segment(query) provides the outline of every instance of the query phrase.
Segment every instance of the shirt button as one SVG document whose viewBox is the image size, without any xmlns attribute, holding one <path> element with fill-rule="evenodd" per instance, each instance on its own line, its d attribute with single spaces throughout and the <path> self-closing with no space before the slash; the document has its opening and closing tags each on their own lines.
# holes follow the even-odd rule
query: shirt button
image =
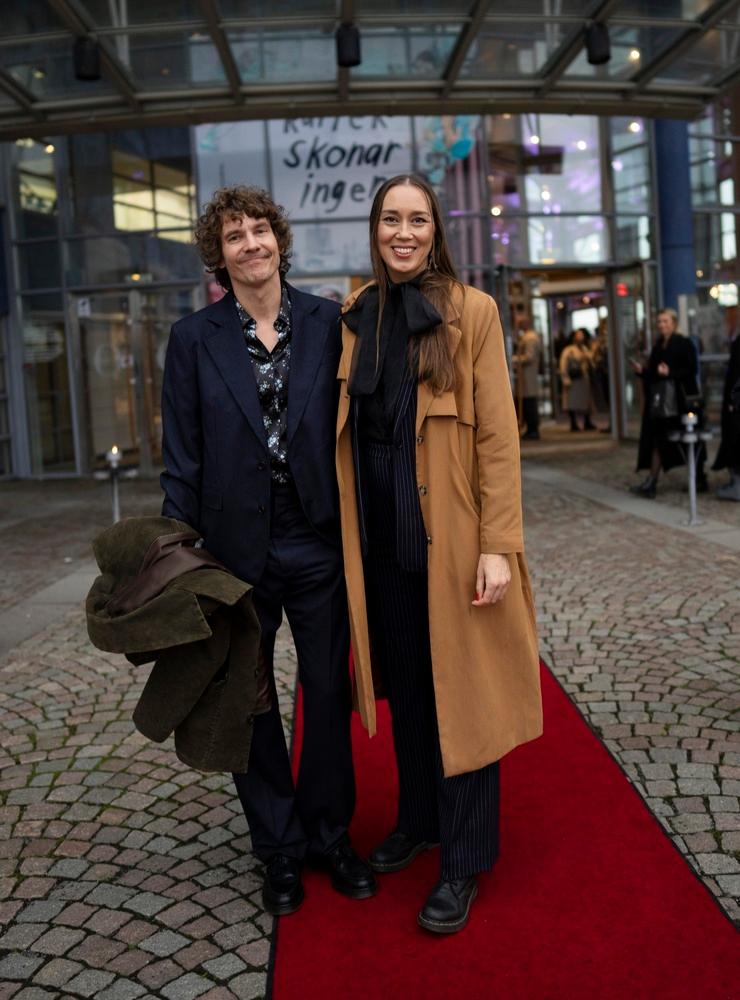
<svg viewBox="0 0 740 1000">
<path fill-rule="evenodd" d="M 423 435 L 418 435 L 416 438 L 416 443 L 420 445 L 421 444 L 423 443 L 424 439 Z"/>
<path fill-rule="evenodd" d="M 421 484 L 418 488 L 419 494 L 423 496 L 424 496 L 428 493 L 427 488 L 425 485 Z"/>
<path fill-rule="evenodd" d="M 265 506 L 261 504 L 259 504 L 257 509 L 259 514 L 263 514 L 265 511 Z"/>
</svg>

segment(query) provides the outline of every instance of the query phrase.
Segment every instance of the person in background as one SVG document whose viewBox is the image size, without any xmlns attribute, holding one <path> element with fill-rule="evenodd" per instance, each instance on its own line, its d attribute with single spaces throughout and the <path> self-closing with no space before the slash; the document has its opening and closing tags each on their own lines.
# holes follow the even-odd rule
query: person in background
<svg viewBox="0 0 740 1000">
<path fill-rule="evenodd" d="M 637 463 L 637 470 L 648 469 L 648 475 L 643 482 L 630 488 L 632 492 L 650 499 L 655 498 L 661 469 L 666 471 L 686 463 L 680 444 L 669 440 L 669 433 L 682 427 L 678 415 L 668 418 L 652 416 L 651 411 L 652 389 L 659 381 L 671 379 L 675 381 L 678 395 L 689 396 L 696 394 L 696 353 L 690 341 L 677 330 L 678 318 L 675 310 L 668 308 L 660 311 L 656 318 L 656 326 L 659 336 L 651 351 L 647 366 L 632 359 L 631 364 L 635 373 L 643 379 L 645 390 L 644 394 L 645 402 L 643 411 Z"/>
<path fill-rule="evenodd" d="M 586 332 L 584 328 L 579 328 L 574 331 L 571 342 L 563 351 L 560 358 L 559 369 L 563 386 L 563 409 L 569 413 L 571 431 L 590 430 L 597 429 L 590 418 L 591 398 L 590 382 L 591 360 L 590 354 L 586 347 Z M 582 417 L 583 427 L 578 422 L 578 416 Z"/>
<path fill-rule="evenodd" d="M 611 433 L 609 367 L 609 359 L 607 321 L 603 317 L 599 322 L 598 330 L 594 339 L 591 351 L 592 371 L 592 379 L 595 386 L 595 392 L 600 408 L 603 403 L 603 408 L 609 417 L 608 425 L 599 429 L 604 433 Z"/>
<path fill-rule="evenodd" d="M 540 338 L 527 317 L 522 317 L 519 321 L 520 326 L 519 335 L 513 360 L 516 376 L 517 400 L 521 400 L 522 412 L 527 428 L 523 436 L 524 440 L 536 440 L 540 439 L 538 402 L 539 392 L 539 378 L 542 356 L 542 346 Z"/>
<path fill-rule="evenodd" d="M 404 174 L 386 181 L 375 195 L 370 216 L 370 252 L 375 280 L 351 296 L 345 306 L 337 437 L 337 467 L 358 708 L 371 736 L 375 729 L 374 675 L 379 676 L 390 705 L 399 779 L 396 826 L 370 854 L 370 864 L 377 872 L 400 872 L 428 847 L 440 843 L 440 875 L 418 914 L 418 924 L 432 933 L 452 933 L 464 928 L 477 890 L 477 877 L 494 865 L 499 849 L 499 760 L 514 747 L 541 735 L 542 715 L 534 605 L 523 548 L 519 440 L 502 329 L 495 301 L 488 295 L 459 281 L 447 244 L 438 197 L 425 179 Z"/>
<path fill-rule="evenodd" d="M 721 437 L 720 446 L 712 468 L 717 471 L 727 468 L 731 481 L 717 489 L 716 494 L 720 499 L 740 502 L 740 333 L 735 329 L 731 335 L 730 348 L 730 356 L 724 383 L 721 424 Z"/>
</svg>

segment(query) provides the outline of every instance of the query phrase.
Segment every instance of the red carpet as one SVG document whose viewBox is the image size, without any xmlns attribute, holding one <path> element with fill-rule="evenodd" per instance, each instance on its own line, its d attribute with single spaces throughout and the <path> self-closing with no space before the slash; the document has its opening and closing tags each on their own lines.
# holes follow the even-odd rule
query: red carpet
<svg viewBox="0 0 740 1000">
<path fill-rule="evenodd" d="M 272 1000 L 447 1000 L 451 998 L 511 1000 L 734 1000 L 740 999 L 740 937 L 684 862 L 619 769 L 545 667 L 543 674 L 546 736 L 509 754 L 502 766 L 502 853 L 492 874 L 480 878 L 480 891 L 465 932 L 447 937 L 432 936 L 416 926 L 416 914 L 438 874 L 438 851 L 426 853 L 404 872 L 380 877 L 380 891 L 372 900 L 350 901 L 333 892 L 325 875 L 305 872 L 306 900 L 299 913 L 279 920 Z M 379 704 L 379 735 L 370 741 L 355 718 L 354 742 L 359 804 L 352 831 L 355 846 L 364 854 L 394 826 L 395 776 L 387 704 Z M 300 707 L 296 735 L 296 753 L 300 743 Z"/>
</svg>

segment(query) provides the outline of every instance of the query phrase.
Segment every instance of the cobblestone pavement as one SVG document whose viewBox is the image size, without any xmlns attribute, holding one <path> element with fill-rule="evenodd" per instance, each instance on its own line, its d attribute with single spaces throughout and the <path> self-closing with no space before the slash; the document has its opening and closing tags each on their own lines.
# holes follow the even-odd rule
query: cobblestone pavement
<svg viewBox="0 0 740 1000">
<path fill-rule="evenodd" d="M 156 747 L 135 732 L 130 716 L 147 671 L 89 647 L 81 610 L 74 609 L 13 649 L 0 663 L 0 997 L 33 1000 L 40 997 L 167 998 L 263 997 L 273 921 L 259 910 L 260 869 L 249 853 L 249 837 L 228 776 L 197 774 L 177 762 L 169 743 Z M 740 615 L 740 578 L 737 554 L 578 497 L 529 483 L 526 501 L 528 552 L 536 585 L 543 655 L 678 846 L 733 918 L 740 918 Z M 89 561 L 89 538 L 108 522 L 108 495 L 103 484 L 57 483 L 0 486 L 0 539 L 15 544 L 4 567 L 6 607 L 71 570 L 69 562 Z M 295 663 L 289 636 L 281 635 L 276 663 L 284 719 L 290 717 Z M 127 484 L 123 513 L 154 513 L 159 509 L 156 483 Z M 52 553 L 36 544 L 37 526 L 44 525 Z"/>
<path fill-rule="evenodd" d="M 40 589 L 73 571 L 78 564 L 92 561 L 90 539 L 109 524 L 111 519 L 111 496 L 109 483 L 86 479 L 40 484 L 31 480 L 0 484 L 0 549 L 3 554 L 3 571 L 0 577 L 0 611 L 16 605 Z M 161 492 L 157 480 L 122 480 L 120 487 L 121 505 L 124 516 L 160 514 Z"/>
<path fill-rule="evenodd" d="M 546 427 L 541 442 L 523 442 L 522 452 L 525 459 L 529 457 L 582 478 L 627 491 L 630 485 L 638 484 L 645 478 L 646 472 L 635 473 L 637 442 L 616 443 L 595 432 L 572 435 L 559 425 Z M 717 488 L 730 480 L 726 471 L 712 472 L 710 467 L 719 443 L 715 441 L 709 444 L 710 461 L 705 465 L 710 488 L 709 492 L 697 495 L 697 510 L 700 518 L 719 520 L 740 527 L 740 503 L 718 499 L 715 494 Z M 656 503 L 685 509 L 688 514 L 687 468 L 683 465 L 660 475 Z"/>
</svg>

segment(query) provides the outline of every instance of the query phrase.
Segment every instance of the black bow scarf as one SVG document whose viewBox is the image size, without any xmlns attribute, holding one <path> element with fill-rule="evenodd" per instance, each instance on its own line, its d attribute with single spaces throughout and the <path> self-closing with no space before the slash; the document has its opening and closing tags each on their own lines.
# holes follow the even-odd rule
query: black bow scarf
<svg viewBox="0 0 740 1000">
<path fill-rule="evenodd" d="M 422 292 L 421 276 L 406 282 L 395 284 L 389 282 L 378 338 L 379 291 L 377 285 L 371 285 L 342 317 L 347 326 L 357 334 L 358 340 L 354 351 L 348 389 L 351 396 L 374 396 L 384 412 L 387 421 L 392 423 L 393 413 L 403 379 L 410 362 L 410 348 L 417 347 L 414 341 L 435 329 L 443 322 L 441 316 Z"/>
</svg>

